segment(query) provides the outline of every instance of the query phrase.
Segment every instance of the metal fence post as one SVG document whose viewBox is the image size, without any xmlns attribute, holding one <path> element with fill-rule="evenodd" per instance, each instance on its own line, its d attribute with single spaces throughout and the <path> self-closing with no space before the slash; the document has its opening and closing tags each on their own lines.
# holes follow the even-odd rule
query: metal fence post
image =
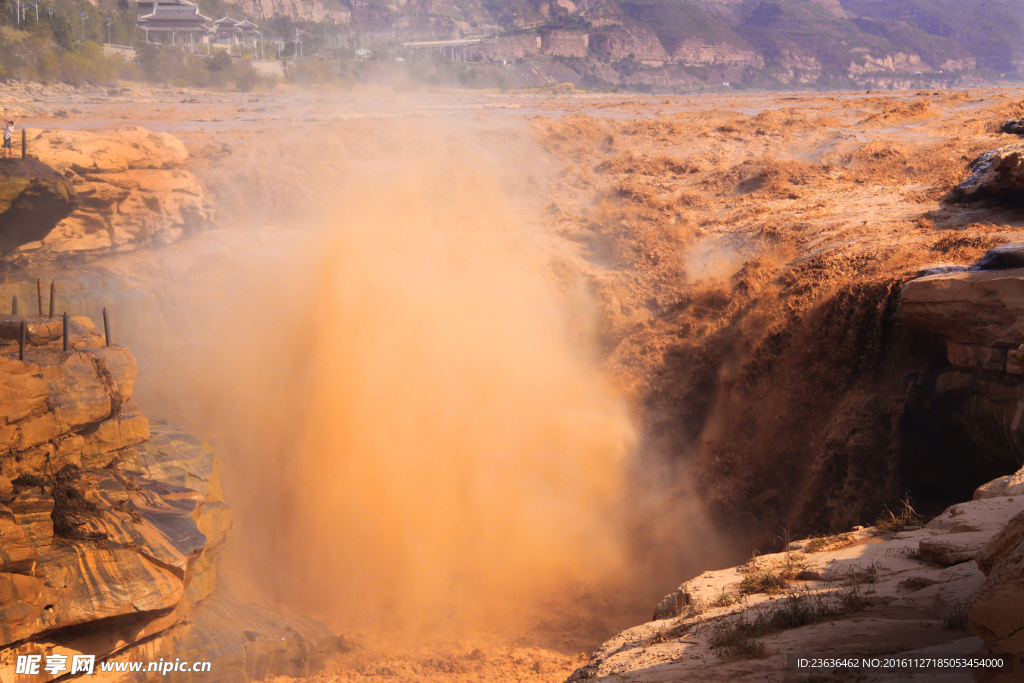
<svg viewBox="0 0 1024 683">
<path fill-rule="evenodd" d="M 16 295 L 12 297 L 11 311 L 11 315 L 18 315 L 18 300 Z"/>
<path fill-rule="evenodd" d="M 43 315 L 43 294 L 41 282 L 41 279 L 37 278 L 38 309 L 39 316 L 42 317 Z"/>
<path fill-rule="evenodd" d="M 111 340 L 109 320 L 107 309 L 104 306 L 103 311 L 103 318 L 105 337 L 106 346 L 111 346 Z"/>
<path fill-rule="evenodd" d="M 19 361 L 24 361 L 24 354 L 26 343 L 26 321 L 21 321 L 19 333 Z"/>
<path fill-rule="evenodd" d="M 65 312 L 63 315 L 63 350 L 68 352 L 69 348 L 69 326 L 67 313 Z"/>
<path fill-rule="evenodd" d="M 53 319 L 55 312 L 55 282 L 51 281 L 50 294 L 49 317 Z"/>
</svg>

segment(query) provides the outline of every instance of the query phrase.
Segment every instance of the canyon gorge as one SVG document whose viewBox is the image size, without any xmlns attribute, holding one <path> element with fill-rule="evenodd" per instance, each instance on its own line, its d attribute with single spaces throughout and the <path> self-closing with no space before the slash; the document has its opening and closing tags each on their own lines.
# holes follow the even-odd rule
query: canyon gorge
<svg viewBox="0 0 1024 683">
<path fill-rule="evenodd" d="M 1013 88 L 698 96 L 397 91 L 385 88 L 245 93 L 11 85 L 0 104 L 25 127 L 28 158 L 0 163 L 0 563 L 0 676 L 17 683 L 40 679 L 13 673 L 17 655 L 86 653 L 108 662 L 183 658 L 212 661 L 212 680 L 562 681 L 801 680 L 787 659 L 796 652 L 995 654 L 1023 660 L 1021 609 L 1024 314 L 1024 143 L 1008 121 L 1024 118 L 1024 98 Z M 580 52 L 593 46 L 555 33 L 501 49 Z M 864 680 L 972 680 L 971 671 L 942 673 L 866 672 Z M 681 42 L 689 59 L 756 59 Z M 1019 680 L 975 670 L 973 680 Z"/>
</svg>

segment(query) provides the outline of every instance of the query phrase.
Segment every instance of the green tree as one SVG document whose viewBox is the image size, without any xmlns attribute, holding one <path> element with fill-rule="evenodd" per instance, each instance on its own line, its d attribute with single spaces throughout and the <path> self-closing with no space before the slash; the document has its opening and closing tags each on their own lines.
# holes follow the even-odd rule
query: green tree
<svg viewBox="0 0 1024 683">
<path fill-rule="evenodd" d="M 259 83 L 260 79 L 259 75 L 251 64 L 245 61 L 241 61 L 234 64 L 234 79 L 236 88 L 241 91 L 248 92 Z"/>
<path fill-rule="evenodd" d="M 162 75 L 161 70 L 159 48 L 155 45 L 151 43 L 139 44 L 136 53 L 136 60 L 138 65 L 142 70 L 147 80 L 155 82 L 161 80 Z"/>
<path fill-rule="evenodd" d="M 219 49 L 208 62 L 208 69 L 211 73 L 216 72 L 226 72 L 231 70 L 232 66 L 232 61 L 229 54 L 225 51 Z"/>
<path fill-rule="evenodd" d="M 72 27 L 68 19 L 60 15 L 55 15 L 50 18 L 51 28 L 55 42 L 65 50 L 71 50 L 75 42 L 75 39 Z"/>
</svg>

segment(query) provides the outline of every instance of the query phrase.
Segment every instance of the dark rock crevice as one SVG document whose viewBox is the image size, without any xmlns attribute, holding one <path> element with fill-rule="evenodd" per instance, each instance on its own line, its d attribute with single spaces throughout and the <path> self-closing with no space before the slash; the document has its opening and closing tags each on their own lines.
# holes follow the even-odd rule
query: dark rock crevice
<svg viewBox="0 0 1024 683">
<path fill-rule="evenodd" d="M 57 171 L 38 160 L 30 159 L 11 159 L 0 162 L 0 257 L 9 254 L 22 245 L 41 240 L 48 235 L 59 222 L 71 214 L 79 206 L 79 199 L 71 184 Z"/>
</svg>

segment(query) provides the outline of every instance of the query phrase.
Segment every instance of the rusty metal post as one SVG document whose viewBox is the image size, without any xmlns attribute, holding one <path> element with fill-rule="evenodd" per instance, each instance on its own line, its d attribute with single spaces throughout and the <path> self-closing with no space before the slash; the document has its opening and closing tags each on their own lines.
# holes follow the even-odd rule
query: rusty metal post
<svg viewBox="0 0 1024 683">
<path fill-rule="evenodd" d="M 21 321 L 19 333 L 19 360 L 22 361 L 24 360 L 24 354 L 26 343 L 26 321 Z"/>
<path fill-rule="evenodd" d="M 16 294 L 12 299 L 11 311 L 11 315 L 18 315 L 18 300 Z"/>
<path fill-rule="evenodd" d="M 63 314 L 63 350 L 68 352 L 69 348 L 69 326 L 68 317 L 66 311 Z"/>
<path fill-rule="evenodd" d="M 42 288 L 41 279 L 37 278 L 38 309 L 39 316 L 42 317 L 43 315 L 43 293 Z"/>
<path fill-rule="evenodd" d="M 109 321 L 108 313 L 106 308 L 104 306 L 103 311 L 103 319 L 105 336 L 106 346 L 110 347 L 111 343 L 111 339 Z"/>
<path fill-rule="evenodd" d="M 50 294 L 49 313 L 49 317 L 53 319 L 55 312 L 55 282 L 51 281 Z"/>
<path fill-rule="evenodd" d="M 21 132 L 22 152 L 22 159 L 27 158 L 27 146 L 26 129 L 22 128 Z"/>
</svg>

